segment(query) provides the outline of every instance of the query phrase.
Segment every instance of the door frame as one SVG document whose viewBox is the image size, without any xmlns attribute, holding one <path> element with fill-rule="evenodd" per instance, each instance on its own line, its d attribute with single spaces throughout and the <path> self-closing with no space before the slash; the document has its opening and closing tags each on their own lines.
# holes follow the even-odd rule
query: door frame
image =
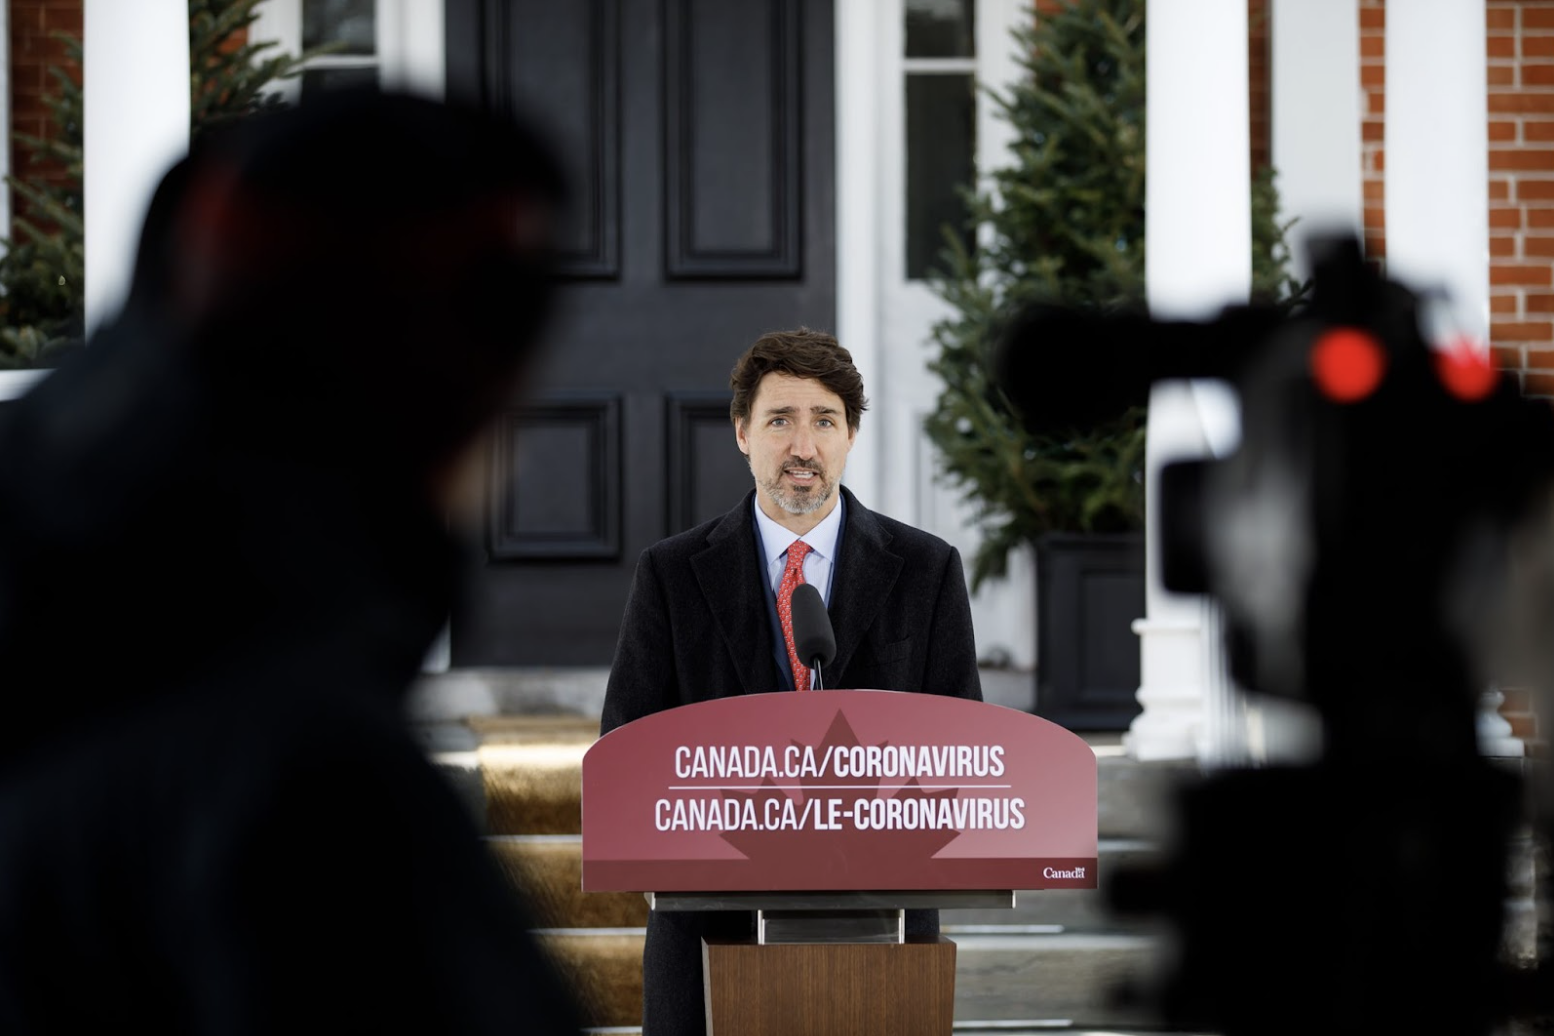
<svg viewBox="0 0 1554 1036">
<path fill-rule="evenodd" d="M 947 540 L 968 555 L 979 543 L 970 508 L 937 479 L 938 459 L 922 428 L 937 393 L 937 383 L 927 371 L 930 327 L 947 309 L 925 282 L 905 279 L 905 211 L 904 0 L 882 0 L 874 3 L 838 2 L 835 7 L 837 259 L 837 337 L 851 351 L 869 389 L 872 410 L 849 458 L 845 482 L 868 504 Z M 1011 560 L 1009 578 L 986 585 L 972 598 L 973 619 L 981 649 L 1001 648 L 1020 669 L 1036 662 L 1034 552 L 1021 550 Z M 1030 13 L 1027 0 L 976 0 L 977 81 L 1005 91 L 1022 73 L 1010 30 Z M 1014 130 L 994 115 L 994 104 L 980 92 L 976 124 L 978 171 L 1007 166 Z"/>
</svg>

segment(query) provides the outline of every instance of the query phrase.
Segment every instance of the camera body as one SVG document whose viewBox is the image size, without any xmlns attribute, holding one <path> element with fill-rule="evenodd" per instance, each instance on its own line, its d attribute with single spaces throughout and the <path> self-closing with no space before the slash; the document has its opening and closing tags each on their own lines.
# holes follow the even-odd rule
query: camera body
<svg viewBox="0 0 1554 1036">
<path fill-rule="evenodd" d="M 1429 303 L 1365 266 L 1352 242 L 1330 242 L 1317 261 L 1310 302 L 1251 343 L 1225 373 L 1241 399 L 1243 441 L 1230 457 L 1165 466 L 1159 499 L 1163 580 L 1169 589 L 1210 594 L 1222 605 L 1231 673 L 1243 687 L 1312 702 L 1324 719 L 1330 752 L 1376 753 L 1378 740 L 1412 758 L 1474 756 L 1472 712 L 1479 690 L 1541 648 L 1512 642 L 1513 614 L 1525 602 L 1509 569 L 1515 544 L 1525 541 L 1554 480 L 1554 412 L 1522 398 L 1514 377 L 1492 370 L 1488 357 L 1464 340 L 1426 341 Z M 1425 739 L 1399 745 L 1401 715 Z"/>
<path fill-rule="evenodd" d="M 1231 676 L 1246 690 L 1310 702 L 1322 722 L 1323 755 L 1311 766 L 1222 771 L 1184 789 L 1177 805 L 1175 852 L 1156 870 L 1117 875 L 1110 887 L 1118 907 L 1164 914 L 1174 929 L 1177 957 L 1156 999 L 1169 1022 L 1238 1034 L 1370 1031 L 1488 1032 L 1496 1017 L 1513 1010 L 1499 961 L 1509 839 L 1521 813 L 1517 779 L 1480 756 L 1475 703 L 1494 679 L 1543 680 L 1554 605 L 1554 410 L 1522 397 L 1514 376 L 1496 372 L 1483 351 L 1449 333 L 1432 301 L 1378 275 L 1351 238 L 1316 242 L 1309 295 L 1292 309 L 1240 306 L 1207 323 L 1162 322 L 1141 314 L 1089 314 L 1049 307 L 1030 310 L 1013 324 L 1000 356 L 1003 388 L 1037 431 L 1057 431 L 1145 397 L 1149 383 L 1166 378 L 1218 378 L 1230 383 L 1240 400 L 1242 441 L 1228 457 L 1166 464 L 1156 499 L 1162 578 L 1168 589 L 1212 595 L 1221 607 Z"/>
</svg>

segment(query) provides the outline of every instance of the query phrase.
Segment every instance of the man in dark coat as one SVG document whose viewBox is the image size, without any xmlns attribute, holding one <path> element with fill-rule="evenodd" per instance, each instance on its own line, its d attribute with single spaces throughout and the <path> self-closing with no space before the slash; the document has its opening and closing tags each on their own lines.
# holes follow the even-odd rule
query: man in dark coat
<svg viewBox="0 0 1554 1036">
<path fill-rule="evenodd" d="M 981 700 L 968 597 L 958 553 L 941 539 L 866 509 L 839 481 L 866 405 L 861 379 L 847 352 L 828 334 L 801 329 L 764 335 L 733 368 L 731 414 L 738 446 L 748 457 L 757 488 L 727 515 L 655 544 L 639 560 L 609 680 L 601 732 L 666 708 L 739 694 L 808 689 L 812 677 L 793 651 L 780 617 L 795 582 L 813 583 L 827 604 L 836 639 L 836 655 L 823 674 L 826 686 L 926 692 Z M 694 1036 L 705 1031 L 701 938 L 750 935 L 750 913 L 652 914 L 644 956 L 644 1036 Z M 910 911 L 906 921 L 909 935 L 937 935 L 938 919 L 934 911 Z"/>
<path fill-rule="evenodd" d="M 0 1031 L 12 1034 L 123 1031 L 189 1034 L 345 1033 L 576 1034 L 572 999 L 528 931 L 527 914 L 486 856 L 465 811 L 406 730 L 401 700 L 452 605 L 459 557 L 445 524 L 462 458 L 528 364 L 546 297 L 547 230 L 561 190 L 551 159 L 525 131 L 482 115 L 401 97 L 348 95 L 253 120 L 202 143 L 162 184 L 147 221 L 131 297 L 121 317 L 23 399 L 0 408 L 0 919 Z"/>
</svg>

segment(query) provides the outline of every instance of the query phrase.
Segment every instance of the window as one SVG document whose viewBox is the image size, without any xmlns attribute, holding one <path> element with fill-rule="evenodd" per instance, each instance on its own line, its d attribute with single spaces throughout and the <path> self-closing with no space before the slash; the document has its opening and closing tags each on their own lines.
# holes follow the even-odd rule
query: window
<svg viewBox="0 0 1554 1036">
<path fill-rule="evenodd" d="M 441 97 L 444 91 L 444 56 L 443 3 L 439 0 L 266 0 L 258 9 L 259 17 L 251 32 L 256 41 L 274 40 L 284 52 L 295 54 L 326 47 L 330 50 L 307 61 L 301 76 L 285 83 L 280 92 L 293 102 L 322 90 L 343 86 L 375 85 Z"/>
<path fill-rule="evenodd" d="M 301 96 L 334 87 L 377 85 L 380 81 L 380 57 L 378 45 L 377 0 L 301 0 L 301 49 L 305 51 L 330 47 L 328 52 L 310 60 L 301 78 L 300 89 Z"/>
<path fill-rule="evenodd" d="M 924 279 L 946 246 L 945 227 L 950 227 L 968 249 L 974 246 L 974 232 L 966 226 L 968 212 L 960 191 L 974 182 L 977 139 L 975 0 L 904 0 L 903 62 L 905 99 L 905 276 L 910 280 Z"/>
</svg>

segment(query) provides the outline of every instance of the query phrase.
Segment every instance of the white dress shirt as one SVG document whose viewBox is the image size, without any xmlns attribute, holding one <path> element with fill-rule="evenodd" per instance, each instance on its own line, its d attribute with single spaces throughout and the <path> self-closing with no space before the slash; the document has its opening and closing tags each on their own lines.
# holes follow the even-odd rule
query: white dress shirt
<svg viewBox="0 0 1554 1036">
<path fill-rule="evenodd" d="M 752 503 L 767 566 L 768 581 L 774 593 L 779 590 L 787 562 L 786 555 L 792 543 L 801 539 L 811 548 L 804 560 L 803 570 L 805 582 L 812 584 L 820 591 L 823 601 L 829 606 L 832 580 L 844 506 L 839 493 L 837 504 L 817 526 L 801 536 L 776 523 L 762 511 L 757 500 Z"/>
</svg>

